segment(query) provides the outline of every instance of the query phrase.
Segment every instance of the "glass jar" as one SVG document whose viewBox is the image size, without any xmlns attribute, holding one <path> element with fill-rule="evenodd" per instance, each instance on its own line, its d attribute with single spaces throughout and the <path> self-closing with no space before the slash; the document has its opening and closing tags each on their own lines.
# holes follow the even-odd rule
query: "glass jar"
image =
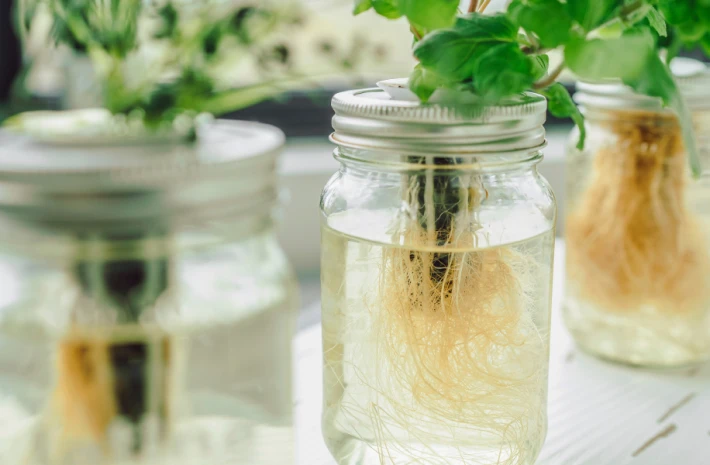
<svg viewBox="0 0 710 465">
<path fill-rule="evenodd" d="M 295 305 L 295 281 L 275 237 L 272 218 L 277 199 L 276 159 L 284 140 L 278 129 L 254 123 L 217 121 L 201 128 L 197 143 L 124 146 L 49 145 L 20 136 L 0 132 L 0 274 L 4 289 L 0 297 L 0 462 L 4 465 L 150 465 L 293 464 L 291 342 Z"/>
<path fill-rule="evenodd" d="M 408 99 L 396 99 L 381 90 L 369 89 L 340 93 L 333 98 L 335 158 L 342 164 L 322 193 L 322 306 L 324 369 L 323 433 L 328 447 L 339 464 L 463 463 L 521 465 L 534 463 L 545 437 L 552 271 L 556 206 L 550 187 L 537 171 L 544 144 L 545 99 L 533 94 L 499 107 L 424 105 Z"/>
<path fill-rule="evenodd" d="M 710 174 L 710 140 L 705 135 L 710 127 L 710 73 L 702 71 L 697 74 L 677 76 L 678 83 L 694 114 L 702 174 L 698 179 L 692 178 L 677 118 L 656 100 L 638 95 L 621 84 L 601 84 L 579 83 L 576 98 L 585 113 L 588 137 L 583 151 L 576 149 L 578 131 L 571 135 L 567 158 L 566 283 L 563 314 L 567 326 L 581 348 L 604 358 L 633 365 L 652 366 L 677 366 L 703 361 L 710 357 Z"/>
</svg>

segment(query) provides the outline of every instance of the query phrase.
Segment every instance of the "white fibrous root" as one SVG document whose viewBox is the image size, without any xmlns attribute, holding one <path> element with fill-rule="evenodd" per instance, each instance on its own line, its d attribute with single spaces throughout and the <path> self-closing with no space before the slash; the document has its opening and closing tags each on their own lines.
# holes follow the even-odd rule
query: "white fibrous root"
<svg viewBox="0 0 710 465">
<path fill-rule="evenodd" d="M 606 145 L 595 153 L 592 177 L 576 208 L 568 216 L 566 227 L 568 276 L 580 297 L 605 311 L 626 313 L 638 311 L 642 307 L 652 308 L 660 314 L 696 314 L 705 310 L 710 302 L 710 262 L 707 239 L 698 219 L 686 206 L 685 196 L 687 181 L 686 159 L 679 127 L 674 117 L 648 112 L 626 112 L 623 122 L 611 121 L 603 127 L 617 137 L 615 143 Z"/>
<path fill-rule="evenodd" d="M 422 208 L 417 215 L 404 214 L 394 232 L 397 242 L 406 246 L 384 248 L 375 298 L 367 300 L 370 333 L 363 337 L 361 332 L 350 355 L 353 366 L 343 368 L 352 378 L 348 381 L 351 397 L 345 395 L 340 406 L 340 418 L 348 423 L 361 425 L 357 433 L 376 451 L 382 464 L 420 463 L 433 464 L 465 463 L 480 465 L 520 465 L 529 463 L 536 456 L 545 430 L 546 386 L 548 347 L 547 338 L 540 333 L 530 314 L 532 297 L 529 284 L 540 267 L 535 259 L 509 246 L 480 248 L 476 213 L 485 193 L 479 183 L 461 191 L 460 201 L 453 211 L 435 211 L 431 191 L 424 196 L 427 221 L 422 224 Z M 419 195 L 420 183 L 411 183 L 409 199 L 412 203 Z M 450 226 L 442 235 L 441 224 Z M 450 219 L 442 221 L 441 215 L 450 215 Z"/>
</svg>

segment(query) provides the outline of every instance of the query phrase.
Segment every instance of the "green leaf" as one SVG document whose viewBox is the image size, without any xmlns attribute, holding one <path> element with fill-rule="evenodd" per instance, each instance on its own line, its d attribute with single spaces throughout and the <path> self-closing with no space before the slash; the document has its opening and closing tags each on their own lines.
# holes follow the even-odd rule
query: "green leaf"
<svg viewBox="0 0 710 465">
<path fill-rule="evenodd" d="M 665 19 L 661 13 L 657 9 L 650 7 L 647 14 L 647 18 L 651 26 L 657 32 L 659 36 L 663 37 L 667 37 L 667 28 Z"/>
<path fill-rule="evenodd" d="M 533 77 L 535 81 L 536 81 L 546 76 L 549 66 L 549 55 L 538 55 L 530 57 L 532 63 Z"/>
<path fill-rule="evenodd" d="M 518 37 L 518 29 L 510 20 L 506 15 L 500 13 L 492 15 L 483 15 L 479 13 L 471 13 L 457 18 L 455 24 L 454 29 L 462 34 L 462 35 L 480 40 L 516 41 Z"/>
<path fill-rule="evenodd" d="M 681 130 L 692 173 L 697 177 L 703 172 L 699 159 L 693 126 L 692 115 L 685 101 L 676 85 L 669 67 L 655 54 L 650 54 L 647 59 L 644 71 L 633 78 L 624 79 L 625 83 L 639 93 L 660 98 L 663 103 L 674 111 L 678 117 L 681 126 Z"/>
<path fill-rule="evenodd" d="M 680 53 L 683 45 L 682 41 L 675 30 L 670 28 L 668 36 L 659 43 L 659 47 L 666 49 L 666 62 L 667 64 Z"/>
<path fill-rule="evenodd" d="M 377 13 L 382 16 L 389 19 L 395 19 L 399 18 L 404 15 L 399 9 L 397 0 L 371 0 L 372 6 Z"/>
<path fill-rule="evenodd" d="M 679 25 L 676 30 L 683 41 L 693 43 L 701 40 L 707 31 L 705 25 L 697 19 L 691 19 Z"/>
<path fill-rule="evenodd" d="M 618 4 L 617 0 L 567 0 L 567 8 L 570 15 L 584 30 L 588 32 L 593 30 L 611 19 Z"/>
<path fill-rule="evenodd" d="M 157 12 L 160 19 L 160 25 L 158 30 L 154 36 L 157 39 L 171 38 L 176 34 L 179 13 L 170 1 L 162 7 L 157 10 Z"/>
<path fill-rule="evenodd" d="M 489 48 L 476 62 L 474 70 L 474 83 L 477 93 L 486 101 L 497 101 L 505 97 L 528 90 L 534 82 L 535 71 L 533 69 L 532 63 L 528 56 L 523 53 L 518 45 L 513 43 L 502 43 Z"/>
<path fill-rule="evenodd" d="M 565 5 L 557 0 L 513 0 L 508 9 L 508 14 L 512 21 L 527 31 L 533 33 L 540 39 L 540 43 L 545 47 L 554 48 L 566 43 L 571 38 L 572 20 Z"/>
<path fill-rule="evenodd" d="M 443 86 L 446 82 L 443 78 L 436 73 L 421 66 L 422 65 L 417 65 L 411 74 L 409 80 L 409 87 L 412 92 L 416 94 L 419 99 L 423 102 L 427 102 L 437 88 Z"/>
<path fill-rule="evenodd" d="M 459 81 L 470 79 L 473 75 L 477 59 L 491 47 L 503 42 L 516 43 L 517 32 L 515 28 L 505 16 L 501 15 L 485 16 L 478 14 L 474 14 L 458 18 L 453 28 L 437 30 L 427 35 L 414 46 L 414 54 L 423 66 L 452 81 Z"/>
<path fill-rule="evenodd" d="M 710 56 L 710 33 L 709 33 L 704 36 L 700 42 L 700 44 L 706 55 Z"/>
<path fill-rule="evenodd" d="M 479 46 L 481 42 L 477 40 L 465 37 L 455 30 L 438 30 L 425 36 L 414 48 L 414 55 L 424 67 L 431 69 L 452 80 L 465 80 L 472 76 L 474 63 L 473 58 L 480 53 Z"/>
<path fill-rule="evenodd" d="M 412 24 L 427 31 L 449 27 L 454 23 L 459 3 L 459 0 L 398 0 L 399 11 L 404 14 Z"/>
<path fill-rule="evenodd" d="M 562 84 L 556 83 L 549 87 L 540 91 L 548 100 L 548 108 L 551 114 L 559 118 L 571 118 L 579 129 L 580 136 L 577 147 L 581 151 L 584 147 L 586 136 L 586 131 L 583 116 L 568 92 Z"/>
<path fill-rule="evenodd" d="M 353 9 L 353 15 L 358 15 L 366 11 L 367 11 L 373 7 L 372 2 L 371 0 L 356 0 Z"/>
<path fill-rule="evenodd" d="M 569 43 L 565 48 L 564 52 L 565 62 L 571 71 L 583 80 L 600 80 L 614 78 L 634 78 L 643 72 L 649 55 L 654 54 L 653 39 L 648 31 L 644 34 L 639 33 L 614 39 L 575 40 Z"/>
<path fill-rule="evenodd" d="M 679 25 L 687 22 L 695 18 L 694 11 L 694 4 L 693 6 L 689 0 L 658 0 L 658 8 L 668 23 L 674 25 Z"/>
</svg>

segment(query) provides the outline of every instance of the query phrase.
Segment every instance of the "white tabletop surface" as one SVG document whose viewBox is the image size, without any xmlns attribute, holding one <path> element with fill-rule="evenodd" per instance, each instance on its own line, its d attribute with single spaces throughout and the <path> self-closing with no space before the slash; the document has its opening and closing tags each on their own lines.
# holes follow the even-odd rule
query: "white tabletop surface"
<svg viewBox="0 0 710 465">
<path fill-rule="evenodd" d="M 549 404 L 549 426 L 546 443 L 536 465 L 710 465 L 710 364 L 681 370 L 658 372 L 635 369 L 603 362 L 579 352 L 561 322 L 560 308 L 564 262 L 564 244 L 559 240 L 556 250 L 552 329 Z M 299 465 L 335 465 L 321 438 L 320 421 L 322 389 L 320 325 L 315 324 L 300 331 L 295 340 L 296 374 L 296 422 Z M 304 313 L 311 316 L 318 311 L 320 303 L 310 298 Z"/>
</svg>

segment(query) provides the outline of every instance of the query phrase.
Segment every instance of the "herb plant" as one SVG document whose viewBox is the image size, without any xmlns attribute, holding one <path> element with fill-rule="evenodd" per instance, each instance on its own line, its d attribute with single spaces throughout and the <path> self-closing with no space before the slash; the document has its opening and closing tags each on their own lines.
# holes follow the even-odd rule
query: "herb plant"
<svg viewBox="0 0 710 465">
<path fill-rule="evenodd" d="M 629 106 L 615 109 L 590 108 L 590 125 L 597 135 L 584 151 L 569 158 L 570 171 L 589 178 L 573 180 L 581 187 L 568 192 L 569 201 L 576 206 L 566 215 L 567 302 L 565 320 L 582 345 L 609 358 L 637 364 L 662 365 L 687 364 L 707 357 L 710 345 L 705 337 L 697 332 L 697 321 L 707 318 L 710 305 L 710 258 L 705 213 L 705 188 L 702 182 L 688 182 L 687 164 L 690 121 L 681 117 L 681 128 L 673 114 Z M 665 52 L 665 59 L 671 59 L 683 45 L 694 47 L 707 38 L 710 1 L 661 1 L 634 27 L 651 27 L 655 48 Z M 631 81 L 637 90 L 654 95 L 672 85 L 670 78 L 659 79 L 665 66 L 654 60 L 648 68 Z M 694 115 L 699 126 L 705 124 L 706 112 L 702 109 Z M 603 34 L 618 34 L 624 24 L 618 24 Z M 622 30 L 622 39 L 613 38 L 611 44 L 626 45 Z M 700 150 L 706 170 L 708 161 L 705 150 Z M 697 158 L 691 159 L 695 173 L 699 172 Z M 584 66 L 593 66 L 590 57 Z"/>
<path fill-rule="evenodd" d="M 425 103 L 438 88 L 465 89 L 480 97 L 482 103 L 494 103 L 528 90 L 540 93 L 548 98 L 550 112 L 557 117 L 571 117 L 580 128 L 579 146 L 583 148 L 585 136 L 583 118 L 565 88 L 555 81 L 564 69 L 568 68 L 581 80 L 619 79 L 640 93 L 659 98 L 679 115 L 692 169 L 697 176 L 700 172 L 689 113 L 674 82 L 667 63 L 683 45 L 701 44 L 710 50 L 710 0 L 512 0 L 505 13 L 483 15 L 490 0 L 471 0 L 466 12 L 459 11 L 459 0 L 355 0 L 354 14 L 359 14 L 371 9 L 380 15 L 392 19 L 404 17 L 409 21 L 414 38 L 413 53 L 418 62 L 410 77 L 409 87 Z M 554 69 L 549 69 L 549 52 L 557 47 L 563 50 L 564 61 Z"/>
<path fill-rule="evenodd" d="M 103 106 L 114 114 L 123 114 L 142 121 L 149 127 L 171 125 L 179 117 L 204 113 L 219 114 L 240 109 L 274 96 L 295 85 L 303 85 L 306 78 L 291 71 L 291 49 L 277 35 L 298 27 L 302 21 L 301 11 L 296 5 L 270 2 L 233 3 L 208 0 L 191 2 L 178 0 L 156 1 L 132 0 L 21 0 L 20 16 L 28 29 L 38 7 L 46 8 L 53 19 L 51 35 L 56 44 L 67 46 L 78 54 L 87 56 L 92 62 L 97 79 L 103 86 Z M 245 61 L 257 70 L 260 79 L 256 84 L 236 87 L 225 77 L 236 64 Z"/>
</svg>

